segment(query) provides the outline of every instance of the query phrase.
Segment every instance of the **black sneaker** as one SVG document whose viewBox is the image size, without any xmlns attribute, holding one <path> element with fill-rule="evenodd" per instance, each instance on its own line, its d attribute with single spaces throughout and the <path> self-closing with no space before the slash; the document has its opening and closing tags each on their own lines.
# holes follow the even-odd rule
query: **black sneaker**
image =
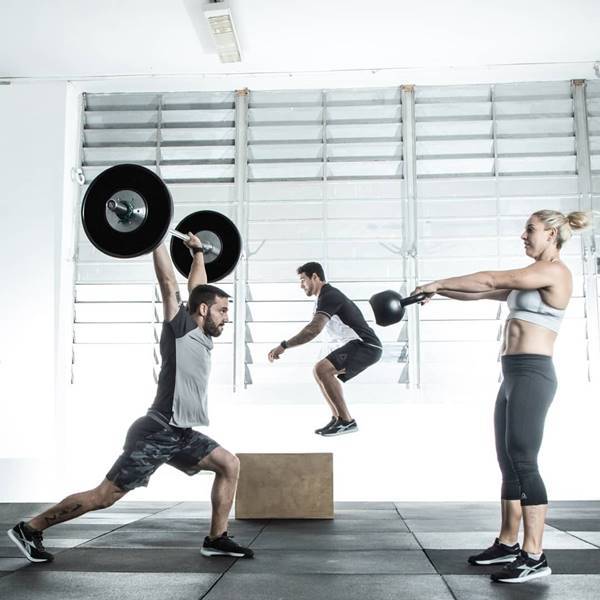
<svg viewBox="0 0 600 600">
<path fill-rule="evenodd" d="M 324 426 L 315 430 L 316 435 L 317 434 L 321 434 L 327 429 L 334 425 L 337 421 L 339 417 L 333 416 L 332 416 L 331 420 Z"/>
<path fill-rule="evenodd" d="M 22 521 L 13 528 L 7 531 L 8 536 L 11 540 L 20 550 L 29 561 L 34 562 L 51 562 L 55 557 L 45 549 L 43 543 L 43 535 L 41 531 L 37 531 L 30 528 Z"/>
<path fill-rule="evenodd" d="M 254 554 L 253 550 L 241 546 L 232 540 L 233 536 L 228 536 L 226 531 L 220 536 L 212 540 L 206 535 L 201 551 L 201 555 L 209 557 L 216 556 L 229 556 L 241 558 L 252 558 Z"/>
<path fill-rule="evenodd" d="M 542 553 L 540 559 L 536 560 L 532 558 L 525 552 L 521 551 L 518 557 L 511 563 L 503 567 L 501 571 L 492 574 L 490 577 L 493 582 L 506 583 L 523 583 L 535 579 L 551 575 L 552 571 L 548 565 L 545 555 Z"/>
<path fill-rule="evenodd" d="M 321 435 L 325 437 L 329 437 L 351 433 L 358 431 L 358 427 L 356 422 L 353 418 L 351 421 L 344 421 L 341 419 L 337 419 L 337 421 L 329 427 L 322 431 Z"/>
<path fill-rule="evenodd" d="M 509 563 L 514 561 L 520 553 L 520 547 L 518 543 L 512 546 L 508 546 L 500 542 L 499 538 L 496 538 L 492 546 L 491 546 L 482 552 L 468 558 L 468 562 L 472 565 L 486 565 L 502 563 Z"/>
</svg>

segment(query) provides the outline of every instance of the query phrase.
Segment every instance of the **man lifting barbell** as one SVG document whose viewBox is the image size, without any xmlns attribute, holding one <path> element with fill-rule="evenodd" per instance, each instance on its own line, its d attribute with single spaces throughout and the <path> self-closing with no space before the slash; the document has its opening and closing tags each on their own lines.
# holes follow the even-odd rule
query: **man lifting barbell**
<svg viewBox="0 0 600 600">
<path fill-rule="evenodd" d="M 22 521 L 8 531 L 8 536 L 31 562 L 45 562 L 53 560 L 53 555 L 44 548 L 42 532 L 49 527 L 78 517 L 91 511 L 109 507 L 137 487 L 147 485 L 150 477 L 165 462 L 191 476 L 205 469 L 216 473 L 211 494 L 212 512 L 209 536 L 205 537 L 201 550 L 203 556 L 253 557 L 253 551 L 238 544 L 228 534 L 228 517 L 236 490 L 239 471 L 239 460 L 209 437 L 191 428 L 200 425 L 208 425 L 207 392 L 213 337 L 220 336 L 228 319 L 228 294 L 216 286 L 208 285 L 202 243 L 191 231 L 184 243 L 191 255 L 188 283 L 189 297 L 187 306 L 181 302 L 174 270 L 166 248 L 162 243 L 153 249 L 154 270 L 162 293 L 164 321 L 160 342 L 162 362 L 155 399 L 147 414 L 134 422 L 128 430 L 123 452 L 97 487 L 88 491 L 72 494 L 26 523 Z"/>
</svg>

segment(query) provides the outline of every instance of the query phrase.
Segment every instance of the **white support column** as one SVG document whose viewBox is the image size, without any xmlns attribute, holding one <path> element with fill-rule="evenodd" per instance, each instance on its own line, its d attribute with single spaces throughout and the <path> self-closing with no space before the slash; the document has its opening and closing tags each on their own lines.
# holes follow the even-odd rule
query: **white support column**
<svg viewBox="0 0 600 600">
<path fill-rule="evenodd" d="M 156 143 L 155 158 L 157 173 L 159 177 L 162 177 L 161 168 L 161 151 L 162 133 L 163 107 L 162 109 L 163 101 L 163 95 L 159 93 L 157 104 L 157 118 Z"/>
<path fill-rule="evenodd" d="M 70 388 L 73 383 L 74 353 L 73 349 L 75 316 L 77 252 L 80 220 L 79 216 L 83 185 L 82 154 L 85 120 L 86 96 L 80 94 L 69 82 L 66 86 L 65 111 L 66 117 L 64 154 L 63 189 L 60 208 L 57 207 L 56 231 L 58 243 L 55 249 L 56 265 L 56 298 L 55 383 L 55 406 L 54 419 L 55 447 L 59 464 L 67 457 Z M 57 490 L 65 481 L 63 470 L 57 470 Z M 78 114 L 80 118 L 76 121 L 73 117 Z"/>
<path fill-rule="evenodd" d="M 410 293 L 418 284 L 417 233 L 417 205 L 416 144 L 415 121 L 415 98 L 413 85 L 404 85 L 401 89 L 402 116 L 403 160 L 403 174 L 406 193 L 403 199 L 403 238 L 402 242 L 404 270 L 407 292 Z M 414 390 L 420 386 L 420 338 L 419 315 L 417 305 L 407 307 L 408 366 L 409 388 Z"/>
<path fill-rule="evenodd" d="M 242 253 L 234 274 L 234 341 L 233 386 L 234 392 L 243 390 L 246 385 L 246 295 L 247 290 L 248 230 L 247 181 L 247 124 L 249 89 L 236 90 L 235 101 L 235 178 L 237 209 L 236 221 L 242 238 Z"/>
<path fill-rule="evenodd" d="M 329 258 L 328 217 L 329 219 L 328 168 L 327 123 L 327 94 L 325 90 L 321 90 L 321 107 L 322 111 L 321 118 L 322 167 L 321 179 L 322 183 L 321 197 L 322 209 L 322 225 L 321 232 L 322 254 L 322 260 L 326 276 L 329 272 Z"/>
<path fill-rule="evenodd" d="M 583 259 L 587 345 L 588 353 L 588 372 L 589 380 L 595 383 L 600 382 L 600 335 L 598 305 L 597 270 L 597 254 L 595 245 L 593 228 L 590 228 L 581 235 Z M 579 199 L 579 209 L 588 212 L 592 212 L 592 183 L 587 115 L 586 86 L 585 80 L 572 80 L 572 87 L 574 107 Z"/>
</svg>

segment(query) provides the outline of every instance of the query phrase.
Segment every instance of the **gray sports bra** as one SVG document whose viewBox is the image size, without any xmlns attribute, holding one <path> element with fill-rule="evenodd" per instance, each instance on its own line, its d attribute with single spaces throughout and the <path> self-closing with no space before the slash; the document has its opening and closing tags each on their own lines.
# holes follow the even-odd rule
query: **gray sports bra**
<svg viewBox="0 0 600 600">
<path fill-rule="evenodd" d="M 545 327 L 558 333 L 565 311 L 564 309 L 558 309 L 550 306 L 543 301 L 539 290 L 512 290 L 507 299 L 507 303 L 510 310 L 507 320 L 513 319 L 517 319 L 533 323 L 540 326 Z"/>
</svg>

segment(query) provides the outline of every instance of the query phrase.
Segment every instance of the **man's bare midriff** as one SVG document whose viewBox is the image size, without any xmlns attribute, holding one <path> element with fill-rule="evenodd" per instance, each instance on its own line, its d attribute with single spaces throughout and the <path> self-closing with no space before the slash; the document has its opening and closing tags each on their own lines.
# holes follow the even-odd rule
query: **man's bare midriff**
<svg viewBox="0 0 600 600">
<path fill-rule="evenodd" d="M 503 355 L 518 354 L 537 354 L 553 356 L 554 343 L 557 335 L 553 330 L 525 321 L 517 319 L 510 319 L 505 323 L 504 334 Z"/>
</svg>

